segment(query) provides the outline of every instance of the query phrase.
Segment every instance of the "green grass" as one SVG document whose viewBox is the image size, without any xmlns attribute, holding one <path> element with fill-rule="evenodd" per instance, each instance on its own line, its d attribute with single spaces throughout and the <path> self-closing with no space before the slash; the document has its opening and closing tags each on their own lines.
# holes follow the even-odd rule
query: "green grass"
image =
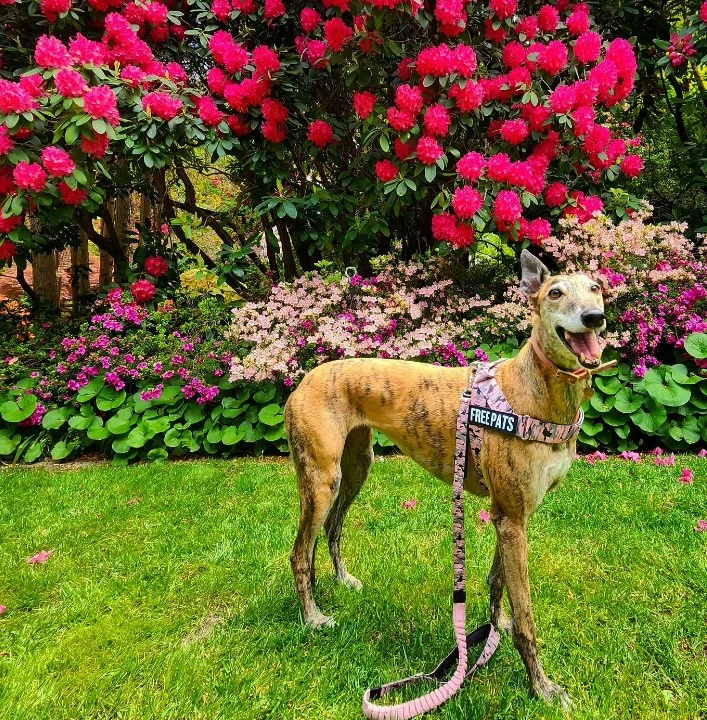
<svg viewBox="0 0 707 720">
<path fill-rule="evenodd" d="M 317 597 L 320 607 L 339 621 L 335 629 L 314 634 L 302 625 L 288 561 L 298 513 L 294 475 L 286 462 L 249 460 L 137 466 L 118 469 L 101 464 L 75 469 L 6 469 L 0 472 L 0 602 L 9 609 L 0 619 L 0 719 L 20 720 L 109 718 L 332 719 L 360 718 L 360 699 L 365 687 L 431 668 L 453 647 L 450 602 L 452 577 L 450 491 L 408 460 L 388 459 L 377 463 L 345 526 L 343 552 L 351 571 L 365 583 L 361 594 L 335 585 L 324 542 L 319 544 Z M 700 518 L 707 518 L 707 461 L 683 457 L 673 469 L 611 461 L 593 467 L 578 461 L 560 489 L 545 500 L 530 526 L 531 583 L 542 656 L 549 675 L 571 693 L 577 718 L 705 718 L 707 703 L 707 535 L 692 531 Z M 561 718 L 562 712 L 529 697 L 524 667 L 509 638 L 504 639 L 493 661 L 434 717 L 442 719 Z M 486 577 L 493 551 L 494 529 L 477 521 L 484 502 L 471 497 L 467 502 L 469 626 L 487 621 Z M 28 566 L 26 558 L 45 548 L 57 551 L 45 565 Z M 675 480 L 686 463 L 695 471 L 695 484 L 686 487 Z M 415 496 L 417 509 L 403 510 L 400 503 Z"/>
</svg>

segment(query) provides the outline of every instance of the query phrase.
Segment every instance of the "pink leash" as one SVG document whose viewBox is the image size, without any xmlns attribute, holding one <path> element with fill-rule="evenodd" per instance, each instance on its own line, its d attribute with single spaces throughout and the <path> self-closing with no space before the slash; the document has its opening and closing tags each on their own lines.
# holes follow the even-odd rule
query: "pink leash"
<svg viewBox="0 0 707 720">
<path fill-rule="evenodd" d="M 471 393 L 467 390 L 462 394 L 460 410 L 457 421 L 453 494 L 454 570 L 453 617 L 457 646 L 440 664 L 435 670 L 428 674 L 422 673 L 378 687 L 367 690 L 363 698 L 363 714 L 370 720 L 407 720 L 437 708 L 456 694 L 460 689 L 465 679 L 487 664 L 497 648 L 500 640 L 498 630 L 491 624 L 482 625 L 467 636 L 466 631 L 466 589 L 464 511 L 464 484 L 467 468 L 469 419 L 471 399 Z M 417 683 L 423 679 L 442 683 L 434 690 L 416 699 L 396 705 L 377 705 L 372 702 L 384 696 L 393 690 Z M 478 660 L 468 670 L 468 648 L 486 641 Z M 454 673 L 448 680 L 444 681 L 456 661 L 457 665 Z"/>
</svg>

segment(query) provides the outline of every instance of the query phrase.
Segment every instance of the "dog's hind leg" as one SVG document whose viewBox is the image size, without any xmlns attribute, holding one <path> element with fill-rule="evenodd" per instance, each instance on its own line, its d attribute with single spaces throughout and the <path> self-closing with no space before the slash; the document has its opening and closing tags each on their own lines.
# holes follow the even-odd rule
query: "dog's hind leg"
<svg viewBox="0 0 707 720">
<path fill-rule="evenodd" d="M 300 524 L 290 559 L 305 622 L 312 627 L 332 626 L 333 620 L 319 611 L 314 600 L 314 553 L 318 534 L 325 522 L 338 495 L 341 481 L 340 459 L 344 444 L 344 438 L 311 438 L 303 436 L 293 424 L 289 411 L 287 421 L 289 439 L 300 492 Z"/>
<path fill-rule="evenodd" d="M 505 586 L 505 579 L 499 542 L 497 540 L 493 563 L 487 579 L 490 590 L 490 613 L 491 623 L 496 627 L 506 632 L 511 633 L 511 622 L 504 610 L 503 605 L 503 597 Z"/>
<path fill-rule="evenodd" d="M 367 478 L 373 462 L 372 431 L 366 426 L 351 431 L 346 440 L 341 461 L 341 484 L 339 492 L 325 524 L 331 558 L 338 581 L 345 585 L 354 589 L 361 589 L 361 582 L 348 572 L 342 560 L 340 546 L 343 524 L 347 511 Z"/>
</svg>

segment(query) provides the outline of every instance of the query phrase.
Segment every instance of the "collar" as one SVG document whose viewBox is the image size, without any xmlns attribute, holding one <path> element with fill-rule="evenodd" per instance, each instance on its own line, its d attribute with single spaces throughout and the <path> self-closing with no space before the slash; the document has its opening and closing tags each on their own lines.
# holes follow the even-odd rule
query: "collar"
<svg viewBox="0 0 707 720">
<path fill-rule="evenodd" d="M 572 371 L 563 370 L 550 360 L 539 345 L 533 331 L 530 338 L 530 344 L 538 359 L 542 365 L 555 373 L 553 377 L 569 384 L 575 384 L 580 381 L 586 381 L 591 385 L 591 379 L 593 375 L 616 365 L 618 361 L 614 360 L 601 364 L 593 369 L 581 367 L 576 370 Z"/>
</svg>

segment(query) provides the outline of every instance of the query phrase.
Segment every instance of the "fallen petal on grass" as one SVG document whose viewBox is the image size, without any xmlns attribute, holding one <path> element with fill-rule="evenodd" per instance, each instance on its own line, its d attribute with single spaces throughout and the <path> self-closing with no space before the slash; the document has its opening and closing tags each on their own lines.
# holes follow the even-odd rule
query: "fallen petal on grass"
<svg viewBox="0 0 707 720">
<path fill-rule="evenodd" d="M 703 458 L 707 457 L 707 449 L 703 449 L 705 448 L 701 449 L 697 455 L 697 457 L 702 458 Z"/>
<path fill-rule="evenodd" d="M 0 615 L 5 614 L 7 611 L 7 607 L 3 605 L 0 605 Z"/>
<path fill-rule="evenodd" d="M 127 503 L 128 506 L 133 506 L 139 503 L 140 502 L 140 498 L 139 497 L 135 497 L 128 500 Z"/>
<path fill-rule="evenodd" d="M 702 519 L 698 521 L 698 525 L 693 528 L 697 532 L 707 532 L 707 520 Z"/>
<path fill-rule="evenodd" d="M 485 510 L 481 510 L 479 513 L 479 519 L 482 523 L 486 524 L 490 523 L 491 519 L 489 512 Z"/>
<path fill-rule="evenodd" d="M 632 451 L 625 451 L 620 453 L 620 457 L 628 461 L 636 462 L 636 463 L 640 462 L 641 458 L 640 454 L 636 452 Z"/>
<path fill-rule="evenodd" d="M 654 462 L 656 466 L 674 466 L 676 461 L 674 453 L 669 454 L 671 455 L 663 456 L 657 456 Z"/>
<path fill-rule="evenodd" d="M 55 550 L 53 549 L 48 551 L 44 550 L 31 557 L 27 559 L 27 564 L 42 564 L 46 563 L 49 558 L 54 554 Z"/>
<path fill-rule="evenodd" d="M 414 509 L 417 505 L 417 500 L 413 498 L 409 500 L 403 501 L 402 506 L 405 509 Z"/>
<path fill-rule="evenodd" d="M 678 479 L 680 483 L 687 484 L 694 484 L 694 474 L 691 469 L 687 467 L 683 469 L 681 476 Z"/>
</svg>

